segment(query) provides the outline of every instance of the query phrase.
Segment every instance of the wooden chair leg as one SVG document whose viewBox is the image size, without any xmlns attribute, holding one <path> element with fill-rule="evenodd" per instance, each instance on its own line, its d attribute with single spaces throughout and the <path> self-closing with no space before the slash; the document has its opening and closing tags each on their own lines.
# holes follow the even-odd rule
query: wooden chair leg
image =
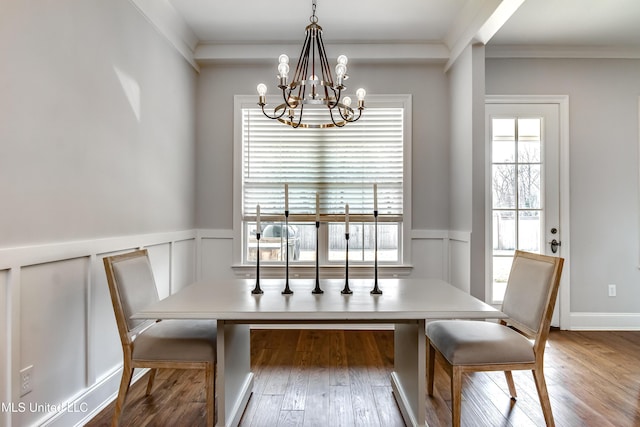
<svg viewBox="0 0 640 427">
<path fill-rule="evenodd" d="M 206 396 L 207 418 L 207 427 L 214 427 L 215 417 L 215 370 L 216 368 L 215 363 L 207 366 L 205 370 L 205 382 Z"/>
<path fill-rule="evenodd" d="M 514 381 L 513 376 L 511 371 L 504 371 L 509 390 L 511 398 L 516 399 L 517 398 L 517 394 Z"/>
<path fill-rule="evenodd" d="M 436 355 L 435 353 L 435 349 L 429 340 L 427 344 L 428 351 L 427 358 L 427 390 L 429 396 L 433 396 L 434 383 L 435 363 L 435 359 Z"/>
<path fill-rule="evenodd" d="M 457 367 L 453 365 L 451 376 L 451 390 L 452 412 L 452 427 L 460 427 L 461 419 L 461 411 L 462 389 L 462 371 Z"/>
<path fill-rule="evenodd" d="M 148 396 L 151 394 L 152 389 L 157 371 L 157 369 L 151 369 L 149 375 L 146 391 L 145 395 Z"/>
<path fill-rule="evenodd" d="M 128 363 L 125 362 L 117 398 L 115 404 L 114 412 L 112 420 L 112 427 L 117 427 L 119 424 L 121 414 L 125 404 L 126 396 L 128 392 L 133 374 L 134 369 L 129 367 Z"/>
<path fill-rule="evenodd" d="M 539 397 L 543 413 L 547 427 L 555 427 L 550 401 L 547 389 L 543 371 L 541 367 L 537 368 L 532 371 Z"/>
</svg>

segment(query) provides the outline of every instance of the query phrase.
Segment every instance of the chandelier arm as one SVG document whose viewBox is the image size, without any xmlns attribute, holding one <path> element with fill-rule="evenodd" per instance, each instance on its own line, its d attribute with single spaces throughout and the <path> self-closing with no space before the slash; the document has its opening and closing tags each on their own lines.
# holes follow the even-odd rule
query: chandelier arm
<svg viewBox="0 0 640 427">
<path fill-rule="evenodd" d="M 300 105 L 300 109 L 298 121 L 297 123 L 293 123 L 293 117 L 291 120 L 292 124 L 291 126 L 295 128 L 298 128 L 300 125 L 302 121 L 304 105 L 302 102 Z"/>
<path fill-rule="evenodd" d="M 265 106 L 266 105 L 262 104 L 261 107 L 263 114 L 268 118 L 274 120 L 281 118 L 286 110 L 284 108 L 280 114 L 274 114 L 273 116 L 269 115 L 265 110 Z M 275 109 L 274 112 L 275 113 Z"/>
<path fill-rule="evenodd" d="M 357 117 L 355 118 L 351 118 L 346 120 L 347 122 L 352 123 L 357 121 L 361 118 L 362 114 L 362 110 L 360 107 L 358 110 L 359 112 Z"/>
<path fill-rule="evenodd" d="M 334 87 L 330 87 L 333 93 L 333 97 L 329 97 L 328 90 L 326 90 L 327 104 L 328 108 L 331 110 L 337 107 L 340 101 L 341 97 L 341 89 L 335 89 Z M 332 102 L 331 99 L 335 99 Z"/>
<path fill-rule="evenodd" d="M 336 122 L 333 115 L 333 109 L 329 109 L 330 117 L 333 124 L 337 127 L 344 127 L 345 123 L 346 125 L 346 119 L 345 121 L 343 116 L 342 118 L 342 114 L 340 111 L 340 115 L 342 119 L 343 117 L 343 121 L 339 122 Z"/>
</svg>

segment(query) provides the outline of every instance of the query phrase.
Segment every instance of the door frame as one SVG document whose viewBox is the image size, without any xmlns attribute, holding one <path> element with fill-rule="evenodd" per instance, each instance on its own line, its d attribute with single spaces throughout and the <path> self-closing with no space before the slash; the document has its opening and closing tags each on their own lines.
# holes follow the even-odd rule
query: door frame
<svg viewBox="0 0 640 427">
<path fill-rule="evenodd" d="M 570 294 L 570 194 L 570 144 L 569 121 L 569 95 L 485 95 L 485 104 L 556 104 L 559 108 L 559 210 L 560 229 L 562 234 L 562 243 L 561 250 L 562 256 L 565 260 L 561 280 L 557 306 L 559 314 L 559 327 L 564 330 L 571 329 Z M 487 209 L 486 218 L 491 219 L 490 211 L 491 187 L 490 174 L 486 172 L 485 195 L 485 208 Z M 490 272 L 491 253 L 485 251 L 486 270 L 485 285 L 485 295 L 489 295 L 490 284 L 492 279 Z M 485 235 L 491 237 L 491 221 L 487 219 Z M 485 151 L 486 155 L 485 166 L 490 164 L 490 152 L 488 144 Z M 485 138 L 485 144 L 489 143 L 488 138 Z"/>
</svg>

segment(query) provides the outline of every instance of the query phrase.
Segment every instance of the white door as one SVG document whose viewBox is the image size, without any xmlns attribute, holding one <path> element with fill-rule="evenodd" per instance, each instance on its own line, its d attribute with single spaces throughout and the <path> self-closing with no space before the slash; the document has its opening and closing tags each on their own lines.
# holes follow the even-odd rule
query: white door
<svg viewBox="0 0 640 427">
<path fill-rule="evenodd" d="M 560 209 L 560 103 L 507 103 L 488 100 L 486 106 L 486 128 L 490 167 L 488 175 L 487 194 L 487 301 L 496 305 L 502 302 L 515 249 L 562 257 L 562 233 Z M 560 296 L 556 308 L 553 324 L 560 325 Z"/>
</svg>

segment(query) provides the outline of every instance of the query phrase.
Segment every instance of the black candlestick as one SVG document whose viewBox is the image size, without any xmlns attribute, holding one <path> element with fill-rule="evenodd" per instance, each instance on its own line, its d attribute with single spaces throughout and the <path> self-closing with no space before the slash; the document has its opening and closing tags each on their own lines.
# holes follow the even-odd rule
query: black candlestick
<svg viewBox="0 0 640 427">
<path fill-rule="evenodd" d="M 289 240 L 289 236 L 288 221 L 289 212 L 287 209 L 285 212 L 285 222 L 286 244 L 285 255 L 286 259 L 285 268 L 285 288 L 282 292 L 282 294 L 293 294 L 293 292 L 289 286 L 289 243 L 288 245 Z"/>
<path fill-rule="evenodd" d="M 264 293 L 262 289 L 260 287 L 260 249 L 259 245 L 260 237 L 261 236 L 260 232 L 256 232 L 257 245 L 257 249 L 256 256 L 257 254 L 256 271 L 256 282 L 255 287 L 252 291 L 251 293 L 254 294 L 262 294 Z"/>
<path fill-rule="evenodd" d="M 349 281 L 348 274 L 349 270 L 348 265 L 349 243 L 349 233 L 345 233 L 346 245 L 345 269 L 345 286 L 341 292 L 343 294 L 350 294 L 354 293 L 350 290 L 349 285 Z"/>
<path fill-rule="evenodd" d="M 379 289 L 378 284 L 378 211 L 374 209 L 374 241 L 375 239 L 374 248 L 374 289 L 369 293 L 376 295 L 383 294 L 382 290 Z"/>
<path fill-rule="evenodd" d="M 316 220 L 316 263 L 315 267 L 316 271 L 315 288 L 312 290 L 312 294 L 321 294 L 325 292 L 320 288 L 319 271 L 319 249 L 318 251 L 319 245 L 319 232 L 320 222 Z"/>
</svg>

